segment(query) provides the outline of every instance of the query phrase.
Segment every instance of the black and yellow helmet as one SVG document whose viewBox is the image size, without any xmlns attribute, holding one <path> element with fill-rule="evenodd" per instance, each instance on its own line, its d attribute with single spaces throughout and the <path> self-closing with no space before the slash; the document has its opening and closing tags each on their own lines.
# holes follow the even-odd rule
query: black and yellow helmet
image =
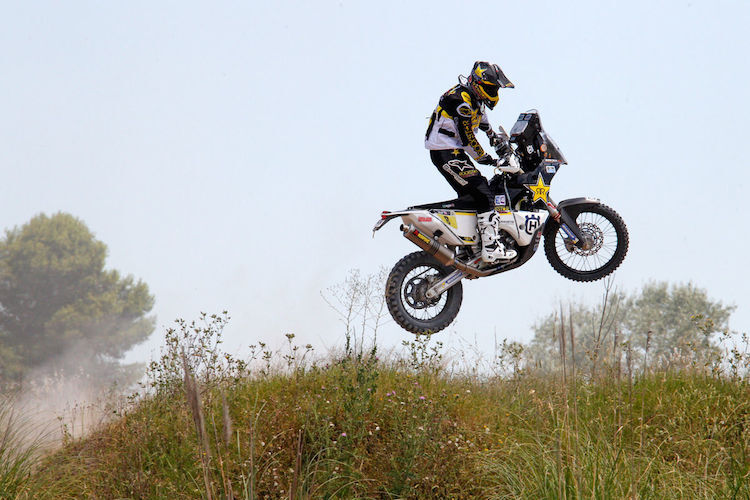
<svg viewBox="0 0 750 500">
<path fill-rule="evenodd" d="M 474 64 L 471 72 L 467 80 L 467 82 L 479 99 L 485 103 L 492 110 L 499 100 L 498 92 L 499 88 L 514 88 L 513 84 L 505 75 L 498 65 L 482 61 L 477 61 Z"/>
</svg>

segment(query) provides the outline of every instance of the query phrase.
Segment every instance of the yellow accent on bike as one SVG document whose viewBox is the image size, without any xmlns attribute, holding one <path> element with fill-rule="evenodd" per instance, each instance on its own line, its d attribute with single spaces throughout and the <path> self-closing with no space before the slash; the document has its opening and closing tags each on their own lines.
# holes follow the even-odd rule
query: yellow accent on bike
<svg viewBox="0 0 750 500">
<path fill-rule="evenodd" d="M 429 244 L 429 243 L 433 242 L 430 239 L 420 232 L 421 233 L 417 233 L 417 236 L 423 241 Z"/>
<path fill-rule="evenodd" d="M 445 223 L 454 228 L 457 228 L 456 216 L 448 216 L 440 214 L 438 214 L 438 217 L 445 222 Z"/>
<path fill-rule="evenodd" d="M 526 187 L 532 191 L 533 195 L 533 203 L 540 199 L 547 203 L 547 197 L 550 187 L 549 185 L 544 184 L 544 182 L 541 174 L 540 173 L 536 184 L 525 184 Z"/>
</svg>

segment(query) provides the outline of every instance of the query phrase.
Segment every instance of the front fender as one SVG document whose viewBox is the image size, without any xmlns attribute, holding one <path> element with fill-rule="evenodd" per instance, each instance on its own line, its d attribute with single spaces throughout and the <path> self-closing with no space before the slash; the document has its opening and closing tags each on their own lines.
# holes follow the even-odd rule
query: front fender
<svg viewBox="0 0 750 500">
<path fill-rule="evenodd" d="M 600 205 L 601 201 L 597 198 L 585 197 L 577 197 L 579 198 L 574 198 L 563 200 L 557 204 L 558 210 L 562 212 L 564 210 L 571 215 L 580 213 L 581 210 L 595 206 Z"/>
</svg>

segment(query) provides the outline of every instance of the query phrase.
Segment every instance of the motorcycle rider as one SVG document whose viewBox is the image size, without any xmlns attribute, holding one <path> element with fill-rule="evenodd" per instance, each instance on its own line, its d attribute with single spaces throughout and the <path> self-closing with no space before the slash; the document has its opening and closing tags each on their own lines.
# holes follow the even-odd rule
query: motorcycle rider
<svg viewBox="0 0 750 500">
<path fill-rule="evenodd" d="M 471 195 L 476 202 L 478 227 L 482 245 L 481 257 L 484 262 L 491 263 L 508 261 L 516 257 L 517 253 L 514 249 L 506 248 L 499 236 L 499 219 L 487 179 L 476 169 L 469 156 L 480 164 L 492 165 L 507 173 L 517 173 L 521 171 L 518 162 L 509 145 L 507 134 L 501 126 L 498 133 L 494 133 L 485 113 L 485 106 L 493 110 L 499 99 L 498 92 L 499 88 L 515 88 L 498 65 L 482 61 L 476 61 L 468 78 L 459 75 L 459 84 L 444 93 L 430 119 L 425 138 L 425 146 L 430 152 L 430 158 L 443 176 L 459 195 Z M 501 159 L 495 159 L 485 152 L 475 136 L 476 128 L 484 131 Z"/>
</svg>

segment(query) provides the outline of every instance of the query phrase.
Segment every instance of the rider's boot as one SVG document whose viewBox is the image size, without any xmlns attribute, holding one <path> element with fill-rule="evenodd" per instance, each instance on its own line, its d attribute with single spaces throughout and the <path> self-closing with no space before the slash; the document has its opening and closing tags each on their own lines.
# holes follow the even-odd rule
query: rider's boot
<svg viewBox="0 0 750 500">
<path fill-rule="evenodd" d="M 506 249 L 505 245 L 499 240 L 499 216 L 495 210 L 477 214 L 478 228 L 481 236 L 482 248 L 481 256 L 483 261 L 487 263 L 503 262 L 511 260 L 516 257 L 517 253 L 514 249 Z"/>
</svg>

